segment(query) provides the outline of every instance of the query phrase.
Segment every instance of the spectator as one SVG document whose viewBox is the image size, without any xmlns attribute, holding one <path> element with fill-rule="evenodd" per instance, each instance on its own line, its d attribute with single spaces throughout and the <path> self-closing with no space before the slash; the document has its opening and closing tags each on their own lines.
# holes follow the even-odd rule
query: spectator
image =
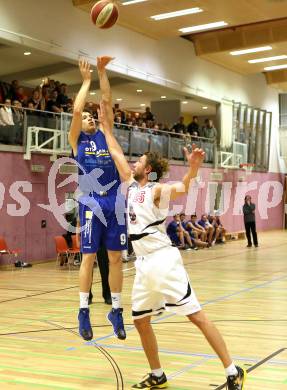
<svg viewBox="0 0 287 390">
<path fill-rule="evenodd" d="M 213 121 L 210 119 L 206 119 L 205 121 L 205 125 L 203 128 L 203 135 L 204 137 L 209 139 L 213 141 L 216 141 L 217 135 L 217 131 L 213 124 Z"/>
<path fill-rule="evenodd" d="M 193 116 L 193 118 L 192 122 L 188 125 L 187 130 L 188 133 L 192 136 L 198 136 L 199 134 L 199 129 L 198 118 L 197 116 Z"/>
<path fill-rule="evenodd" d="M 184 118 L 182 115 L 179 119 L 179 121 L 174 125 L 172 129 L 174 129 L 175 133 L 180 134 L 185 134 L 186 132 L 186 126 L 184 124 Z"/>
<path fill-rule="evenodd" d="M 15 100 L 12 103 L 12 108 L 13 120 L 15 127 L 15 143 L 19 145 L 22 145 L 23 139 L 23 131 L 24 113 L 22 108 L 22 104 L 19 101 Z"/>
<path fill-rule="evenodd" d="M 3 105 L 0 109 L 0 125 L 3 126 L 12 126 L 14 125 L 12 109 L 11 108 L 11 100 L 7 98 L 5 100 L 4 107 Z"/>
<path fill-rule="evenodd" d="M 247 236 L 248 243 L 247 247 L 252 247 L 251 235 L 250 232 L 252 232 L 253 243 L 255 247 L 258 247 L 258 242 L 256 229 L 255 214 L 255 208 L 256 208 L 255 204 L 251 202 L 251 196 L 247 195 L 246 197 L 245 195 L 245 202 L 243 206 L 244 221 L 246 233 L 246 238 Z"/>
<path fill-rule="evenodd" d="M 47 111 L 52 112 L 59 113 L 63 112 L 63 110 L 60 105 L 57 101 L 58 95 L 58 93 L 56 89 L 54 89 L 52 93 L 51 97 L 48 101 L 47 104 Z"/>
<path fill-rule="evenodd" d="M 203 214 L 201 218 L 202 219 L 198 221 L 198 223 L 201 227 L 205 229 L 207 237 L 207 241 L 209 244 L 210 245 L 214 245 L 215 243 L 215 241 L 213 241 L 213 237 L 215 230 L 213 226 L 209 222 L 206 214 Z"/>
<path fill-rule="evenodd" d="M 16 136 L 13 118 L 13 113 L 11 107 L 11 100 L 6 98 L 3 106 L 1 106 L 0 111 L 0 143 L 7 144 L 14 144 Z"/>
<path fill-rule="evenodd" d="M 146 107 L 145 112 L 143 115 L 143 119 L 146 121 L 154 121 L 154 116 L 150 110 L 150 107 Z"/>
<path fill-rule="evenodd" d="M 73 99 L 69 98 L 67 101 L 67 113 L 68 113 L 72 114 L 73 112 Z"/>
<path fill-rule="evenodd" d="M 41 110 L 41 98 L 42 98 L 40 93 L 38 89 L 35 89 L 32 94 L 31 100 L 30 98 L 28 101 L 28 106 L 30 102 L 31 103 L 32 103 L 34 111 L 35 110 Z M 38 115 L 40 114 L 38 113 L 34 113 Z M 31 104 L 30 107 L 32 107 Z"/>
<path fill-rule="evenodd" d="M 60 86 L 60 93 L 58 95 L 57 100 L 57 104 L 62 108 L 64 112 L 67 112 L 67 104 L 68 100 L 67 91 L 67 84 L 63 83 Z"/>
<path fill-rule="evenodd" d="M 16 99 L 17 97 L 17 90 L 19 87 L 19 81 L 17 80 L 13 80 L 11 84 L 10 90 L 7 97 L 11 99 L 12 101 Z"/>
<path fill-rule="evenodd" d="M 20 86 L 21 87 L 18 87 L 16 91 L 16 95 L 14 99 L 14 100 L 18 100 L 22 105 L 23 106 L 25 106 L 27 103 L 27 96 L 25 95 L 24 88 Z"/>
</svg>

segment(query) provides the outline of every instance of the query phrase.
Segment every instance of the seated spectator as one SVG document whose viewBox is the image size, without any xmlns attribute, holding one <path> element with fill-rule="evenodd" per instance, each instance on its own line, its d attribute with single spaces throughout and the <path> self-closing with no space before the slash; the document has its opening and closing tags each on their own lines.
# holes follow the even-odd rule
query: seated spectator
<svg viewBox="0 0 287 390">
<path fill-rule="evenodd" d="M 180 216 L 181 215 L 177 214 L 173 216 L 173 221 L 169 223 L 168 227 L 167 228 L 167 233 L 173 244 L 175 245 L 180 249 L 194 248 L 194 245 L 191 238 L 189 234 L 183 227 L 180 220 Z M 187 248 L 185 243 L 187 243 L 188 247 Z"/>
<path fill-rule="evenodd" d="M 207 234 L 207 241 L 210 245 L 214 245 L 215 243 L 215 241 L 213 241 L 213 237 L 215 230 L 211 223 L 209 222 L 206 214 L 203 214 L 201 218 L 202 219 L 198 221 L 198 224 L 204 228 Z"/>
<path fill-rule="evenodd" d="M 181 213 L 180 216 L 180 218 L 181 224 L 184 230 L 188 232 L 193 243 L 194 244 L 193 249 L 197 249 L 199 247 L 205 248 L 208 247 L 208 244 L 198 239 L 198 234 L 195 230 L 194 232 L 190 222 L 186 221 L 186 217 L 185 213 Z"/>
<path fill-rule="evenodd" d="M 186 126 L 184 124 L 184 118 L 182 115 L 179 119 L 179 121 L 174 125 L 172 129 L 176 130 L 175 131 L 175 133 L 180 134 L 185 134 L 186 132 Z"/>
<path fill-rule="evenodd" d="M 199 134 L 199 129 L 198 118 L 197 116 L 193 116 L 193 118 L 192 122 L 188 125 L 187 130 L 188 133 L 192 136 L 198 136 Z"/>
</svg>

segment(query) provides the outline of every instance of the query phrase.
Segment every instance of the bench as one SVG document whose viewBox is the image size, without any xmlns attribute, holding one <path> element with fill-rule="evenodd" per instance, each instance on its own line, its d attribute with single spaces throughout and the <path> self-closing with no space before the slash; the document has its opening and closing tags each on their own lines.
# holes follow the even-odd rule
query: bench
<svg viewBox="0 0 287 390">
<path fill-rule="evenodd" d="M 240 240 L 245 239 L 246 235 L 245 237 L 245 231 L 241 231 L 237 232 L 227 232 L 225 235 L 226 241 L 236 240 Z"/>
</svg>

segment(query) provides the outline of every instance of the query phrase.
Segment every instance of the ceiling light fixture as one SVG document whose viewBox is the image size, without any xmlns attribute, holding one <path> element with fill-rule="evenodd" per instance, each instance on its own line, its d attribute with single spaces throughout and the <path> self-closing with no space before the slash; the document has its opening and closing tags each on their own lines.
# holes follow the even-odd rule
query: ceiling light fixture
<svg viewBox="0 0 287 390">
<path fill-rule="evenodd" d="M 259 47 L 247 49 L 235 51 L 230 52 L 231 55 L 235 56 L 247 54 L 253 53 L 266 51 L 271 50 L 272 50 L 272 47 L 270 46 L 262 46 L 264 47 Z"/>
<path fill-rule="evenodd" d="M 180 32 L 185 33 L 201 31 L 206 30 L 213 29 L 221 27 L 228 25 L 229 24 L 223 21 L 218 21 L 220 22 L 215 22 L 207 24 L 193 26 L 179 29 Z"/>
<path fill-rule="evenodd" d="M 160 20 L 177 17 L 187 15 L 199 13 L 204 11 L 202 9 L 198 7 L 194 7 L 194 8 L 185 9 L 183 10 L 166 13 L 151 16 L 151 19 L 158 21 Z"/>
<path fill-rule="evenodd" d="M 280 65 L 267 67 L 264 68 L 265 71 L 270 71 L 283 69 L 287 69 L 287 64 L 282 64 L 284 65 Z"/>
<path fill-rule="evenodd" d="M 94 72 L 92 71 L 94 70 L 90 69 L 90 73 Z"/>
<path fill-rule="evenodd" d="M 138 94 L 139 93 L 143 92 L 143 90 L 141 89 L 137 89 Z"/>
<path fill-rule="evenodd" d="M 96 95 L 96 92 L 92 91 L 91 90 L 90 95 Z"/>
<path fill-rule="evenodd" d="M 31 55 L 31 52 L 27 51 L 23 53 L 25 54 L 23 55 L 27 56 Z"/>
<path fill-rule="evenodd" d="M 130 5 L 143 2 L 148 1 L 146 0 L 132 0 L 128 1 L 128 0 L 124 2 L 123 1 L 122 5 Z"/>
<path fill-rule="evenodd" d="M 163 95 L 162 94 L 161 99 L 166 99 L 166 97 L 167 96 Z"/>
<path fill-rule="evenodd" d="M 188 104 L 188 101 L 183 101 L 182 104 Z"/>
<path fill-rule="evenodd" d="M 207 106 L 203 106 L 202 108 L 203 110 L 207 110 L 209 108 Z"/>
<path fill-rule="evenodd" d="M 139 105 L 141 106 L 142 107 L 146 106 L 147 105 L 143 103 Z"/>
<path fill-rule="evenodd" d="M 247 61 L 252 64 L 257 63 L 259 63 L 266 62 L 279 60 L 286 59 L 287 57 L 286 55 L 279 55 L 281 56 L 276 56 L 263 58 L 251 60 Z"/>
<path fill-rule="evenodd" d="M 118 101 L 122 101 L 124 99 L 120 98 L 115 99 Z"/>
</svg>

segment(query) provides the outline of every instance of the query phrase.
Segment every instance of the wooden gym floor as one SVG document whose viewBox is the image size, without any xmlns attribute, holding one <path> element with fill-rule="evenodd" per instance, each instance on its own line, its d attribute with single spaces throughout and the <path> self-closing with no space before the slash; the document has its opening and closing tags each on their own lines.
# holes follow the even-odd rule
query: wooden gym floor
<svg viewBox="0 0 287 390">
<path fill-rule="evenodd" d="M 133 263 L 125 264 L 124 288 L 123 292 L 127 340 L 123 342 L 115 339 L 106 318 L 106 314 L 110 307 L 104 304 L 101 297 L 99 274 L 95 269 L 93 290 L 95 303 L 91 307 L 95 339 L 88 344 L 77 336 L 77 322 L 78 300 L 78 269 L 61 269 L 53 263 L 46 263 L 26 269 L 0 270 L 0 389 L 51 389 L 55 390 L 86 389 L 128 389 L 149 370 L 137 334 L 132 324 L 130 312 L 130 295 L 134 272 Z M 245 241 L 236 241 L 210 249 L 183 253 L 186 268 L 191 278 L 192 284 L 203 307 L 222 333 L 236 362 L 250 370 L 245 390 L 287 390 L 287 233 L 282 230 L 259 234 L 260 248 L 247 249 Z M 220 363 L 197 329 L 183 317 L 165 314 L 154 319 L 154 327 L 158 337 L 162 364 L 169 378 L 170 390 L 184 390 L 219 389 L 224 382 L 224 373 Z"/>
</svg>

